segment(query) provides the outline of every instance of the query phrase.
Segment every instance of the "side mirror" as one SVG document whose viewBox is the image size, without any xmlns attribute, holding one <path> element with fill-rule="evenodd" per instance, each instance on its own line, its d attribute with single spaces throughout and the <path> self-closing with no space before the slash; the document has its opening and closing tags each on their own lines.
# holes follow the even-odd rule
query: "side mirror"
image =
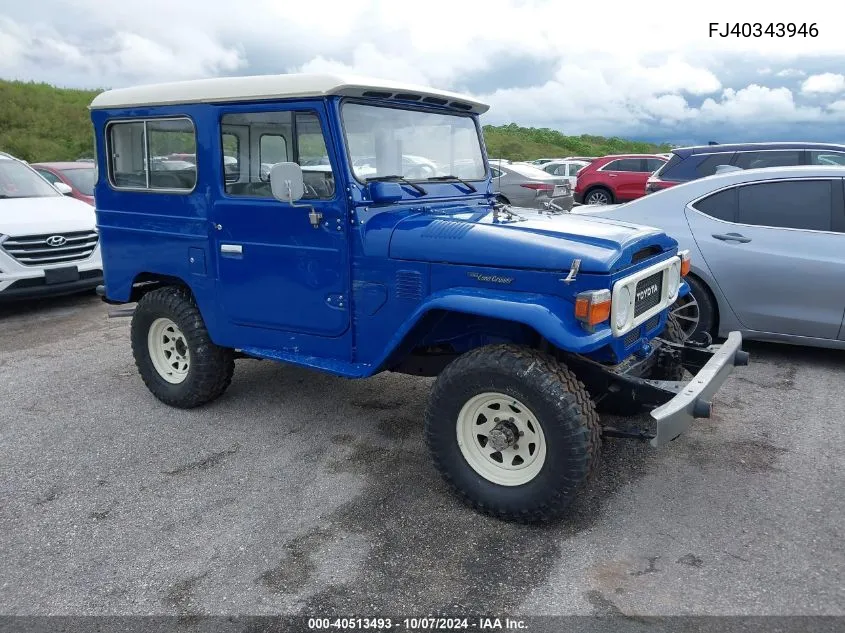
<svg viewBox="0 0 845 633">
<path fill-rule="evenodd" d="M 54 183 L 54 187 L 62 194 L 67 196 L 73 194 L 73 190 L 70 186 L 63 182 Z"/>
<path fill-rule="evenodd" d="M 284 202 L 292 203 L 302 198 L 305 190 L 302 169 L 297 163 L 291 162 L 282 162 L 274 164 L 270 169 L 269 176 L 272 194 L 275 198 Z"/>
</svg>

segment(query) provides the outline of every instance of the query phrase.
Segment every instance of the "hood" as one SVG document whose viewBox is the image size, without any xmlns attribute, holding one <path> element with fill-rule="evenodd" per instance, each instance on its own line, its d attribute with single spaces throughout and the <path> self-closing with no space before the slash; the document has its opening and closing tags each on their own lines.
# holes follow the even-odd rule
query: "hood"
<svg viewBox="0 0 845 633">
<path fill-rule="evenodd" d="M 18 198 L 0 198 L 0 235 L 19 236 L 93 230 L 96 224 L 95 210 L 93 206 L 79 200 L 66 196 Z"/>
<path fill-rule="evenodd" d="M 428 213 L 409 216 L 397 224 L 391 237 L 389 251 L 390 256 L 397 259 L 519 269 L 568 271 L 574 259 L 580 259 L 582 272 L 609 273 L 633 264 L 635 254 L 647 248 L 654 255 L 677 247 L 677 242 L 658 229 L 589 215 L 549 215 L 521 208 L 516 210 L 522 219 L 493 222 L 492 213 L 458 213 L 440 214 Z"/>
</svg>

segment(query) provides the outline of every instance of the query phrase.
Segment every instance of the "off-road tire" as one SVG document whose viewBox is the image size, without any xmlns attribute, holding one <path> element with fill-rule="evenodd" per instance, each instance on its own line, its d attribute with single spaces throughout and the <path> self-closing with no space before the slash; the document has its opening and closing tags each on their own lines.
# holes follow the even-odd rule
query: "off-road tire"
<svg viewBox="0 0 845 633">
<path fill-rule="evenodd" d="M 170 286 L 149 292 L 141 298 L 132 317 L 131 330 L 131 343 L 136 365 L 145 384 L 155 397 L 169 405 L 180 408 L 193 408 L 209 402 L 220 396 L 230 384 L 234 370 L 233 350 L 215 345 L 211 340 L 199 310 L 190 292 L 182 287 Z M 160 318 L 167 318 L 174 322 L 183 333 L 190 355 L 190 364 L 184 381 L 178 384 L 167 382 L 156 370 L 150 355 L 148 340 L 148 332 L 154 321 Z"/>
<path fill-rule="evenodd" d="M 431 393 L 425 415 L 425 436 L 435 465 L 449 485 L 462 500 L 479 511 L 505 520 L 530 523 L 552 520 L 562 515 L 598 466 L 601 446 L 601 429 L 593 403 L 584 386 L 567 367 L 548 355 L 531 349 L 508 344 L 481 347 L 466 353 L 447 366 L 437 379 Z M 462 407 L 473 397 L 484 392 L 497 392 L 517 399 L 530 409 L 542 428 L 548 449 L 542 468 L 533 479 L 521 485 L 510 486 L 493 483 L 471 467 L 462 453 L 457 441 L 457 420 Z"/>
</svg>

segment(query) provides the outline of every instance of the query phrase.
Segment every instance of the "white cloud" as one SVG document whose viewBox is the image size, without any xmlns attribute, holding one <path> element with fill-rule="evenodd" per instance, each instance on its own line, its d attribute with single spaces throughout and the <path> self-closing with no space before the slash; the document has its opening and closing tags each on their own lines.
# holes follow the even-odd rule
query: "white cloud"
<svg viewBox="0 0 845 633">
<path fill-rule="evenodd" d="M 673 13 L 645 11 L 637 3 L 603 1 L 599 21 L 592 22 L 557 0 L 428 0 L 423 7 L 393 0 L 323 0 L 319 3 L 246 0 L 234 4 L 228 0 L 124 0 L 116 4 L 105 0 L 40 0 L 36 3 L 9 3 L 0 22 L 0 76 L 81 86 L 106 87 L 225 74 L 344 71 L 458 89 L 468 86 L 494 106 L 485 120 L 555 127 L 570 132 L 642 135 L 734 120 L 752 127 L 792 121 L 841 121 L 835 95 L 845 90 L 845 78 L 816 65 L 808 78 L 801 60 L 830 58 L 833 71 L 845 62 L 845 44 L 831 26 L 824 7 L 804 7 L 800 20 L 819 24 L 817 38 L 710 38 L 709 22 L 756 22 L 764 13 L 769 21 L 795 22 L 789 6 L 761 0 L 714 0 L 685 7 L 686 19 L 679 22 Z M 790 80 L 807 77 L 799 91 Z"/>
<path fill-rule="evenodd" d="M 832 73 L 831 72 L 809 76 L 801 85 L 801 91 L 806 94 L 819 93 L 840 93 L 845 91 L 845 78 L 842 74 Z"/>
<path fill-rule="evenodd" d="M 806 72 L 802 70 L 791 68 L 787 68 L 789 69 L 784 69 L 775 74 L 778 77 L 785 78 L 802 77 L 806 75 Z"/>
</svg>

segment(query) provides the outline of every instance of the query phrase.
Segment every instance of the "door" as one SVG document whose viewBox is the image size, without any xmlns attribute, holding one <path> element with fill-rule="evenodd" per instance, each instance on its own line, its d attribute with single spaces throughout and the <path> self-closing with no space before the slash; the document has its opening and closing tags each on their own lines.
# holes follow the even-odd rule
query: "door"
<svg viewBox="0 0 845 633">
<path fill-rule="evenodd" d="M 222 194 L 214 205 L 214 233 L 218 271 L 218 298 L 229 320 L 235 324 L 331 337 L 341 335 L 349 327 L 347 215 L 343 197 L 335 183 L 338 155 L 328 150 L 326 113 L 321 104 L 309 103 L 301 106 L 247 109 L 234 107 L 222 110 L 218 161 L 225 167 L 221 175 Z M 305 197 L 293 205 L 276 200 L 272 195 L 268 174 L 272 164 L 292 160 L 302 166 L 306 188 Z M 321 218 L 316 228 L 312 226 L 309 214 L 313 210 Z"/>
<path fill-rule="evenodd" d="M 830 339 L 837 339 L 845 308 L 845 223 L 842 179 L 803 179 L 755 183 L 723 190 L 688 205 L 686 215 L 693 235 L 705 261 L 734 312 L 745 328 L 760 331 Z"/>
<path fill-rule="evenodd" d="M 614 160 L 599 171 L 607 172 L 605 182 L 613 188 L 615 197 L 619 200 L 631 200 L 644 196 L 646 182 L 651 173 L 649 159 L 632 158 Z"/>
</svg>

